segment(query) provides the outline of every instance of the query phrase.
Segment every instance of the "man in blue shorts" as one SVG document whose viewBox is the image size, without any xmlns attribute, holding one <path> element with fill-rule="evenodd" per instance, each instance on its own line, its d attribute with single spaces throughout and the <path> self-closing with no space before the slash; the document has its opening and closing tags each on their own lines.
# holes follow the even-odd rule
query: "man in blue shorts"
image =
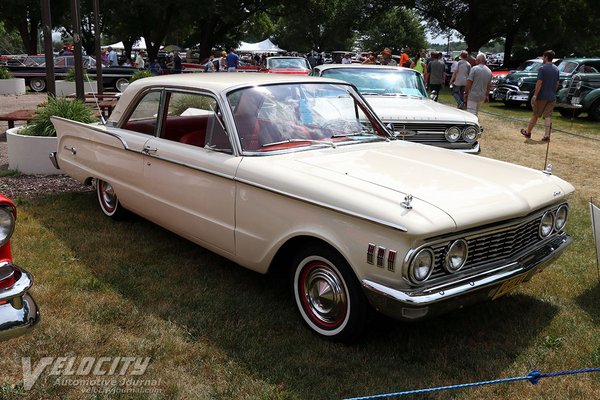
<svg viewBox="0 0 600 400">
<path fill-rule="evenodd" d="M 552 114 L 556 101 L 556 94 L 559 84 L 559 73 L 558 69 L 552 62 L 556 53 L 552 50 L 548 50 L 543 53 L 543 64 L 538 71 L 537 80 L 534 93 L 532 97 L 531 102 L 533 109 L 533 113 L 527 128 L 527 130 L 521 129 L 521 134 L 527 138 L 531 138 L 531 133 L 536 124 L 539 117 L 543 117 L 545 122 L 545 134 L 541 141 L 549 141 L 550 137 L 552 124 L 551 119 Z"/>
</svg>

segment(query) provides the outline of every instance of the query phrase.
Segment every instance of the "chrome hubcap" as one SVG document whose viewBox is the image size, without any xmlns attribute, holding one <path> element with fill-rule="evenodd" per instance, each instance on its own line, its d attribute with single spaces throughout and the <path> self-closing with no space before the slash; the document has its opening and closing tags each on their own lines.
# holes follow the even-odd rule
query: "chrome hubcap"
<svg viewBox="0 0 600 400">
<path fill-rule="evenodd" d="M 340 323 L 345 318 L 347 301 L 343 285 L 340 281 L 337 275 L 327 268 L 321 266 L 312 269 L 307 273 L 304 279 L 304 294 L 308 309 L 313 316 L 320 321 L 329 325 Z"/>
<path fill-rule="evenodd" d="M 101 182 L 101 194 L 102 200 L 106 207 L 108 209 L 111 211 L 115 209 L 117 201 L 116 195 L 113 188 L 111 184 L 106 182 Z"/>
</svg>

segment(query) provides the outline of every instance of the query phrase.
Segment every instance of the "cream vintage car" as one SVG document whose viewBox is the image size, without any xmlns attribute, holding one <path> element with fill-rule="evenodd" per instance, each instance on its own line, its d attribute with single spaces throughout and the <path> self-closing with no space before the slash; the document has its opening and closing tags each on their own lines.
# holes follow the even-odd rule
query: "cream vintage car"
<svg viewBox="0 0 600 400">
<path fill-rule="evenodd" d="M 311 76 L 339 79 L 354 84 L 373 109 L 394 135 L 401 139 L 445 148 L 468 153 L 480 153 L 479 139 L 482 132 L 477 116 L 473 114 L 432 100 L 428 97 L 422 75 L 413 69 L 382 65 L 342 64 L 323 64 L 312 69 Z"/>
<path fill-rule="evenodd" d="M 57 167 L 80 182 L 95 185 L 101 211 L 109 217 L 117 217 L 127 209 L 247 268 L 264 274 L 282 267 L 290 273 L 291 290 L 303 321 L 318 335 L 343 341 L 355 340 L 364 329 L 370 307 L 399 319 L 417 320 L 477 301 L 500 297 L 541 270 L 572 242 L 564 231 L 569 207 L 566 200 L 574 187 L 547 171 L 537 171 L 508 163 L 400 140 L 393 136 L 351 84 L 331 79 L 264 74 L 235 74 L 229 73 L 153 77 L 136 81 L 127 88 L 106 124 L 84 124 L 56 117 L 52 120 L 58 132 L 58 153 L 50 155 Z"/>
</svg>

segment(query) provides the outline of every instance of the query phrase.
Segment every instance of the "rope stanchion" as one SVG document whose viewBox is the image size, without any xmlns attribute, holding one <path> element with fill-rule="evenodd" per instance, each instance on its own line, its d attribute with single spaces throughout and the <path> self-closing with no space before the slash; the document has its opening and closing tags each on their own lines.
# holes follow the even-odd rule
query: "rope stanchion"
<svg viewBox="0 0 600 400">
<path fill-rule="evenodd" d="M 445 390 L 449 390 L 483 386 L 495 384 L 519 381 L 528 381 L 534 385 L 538 384 L 541 379 L 562 376 L 595 372 L 600 372 L 600 368 L 587 368 L 583 369 L 571 370 L 548 373 L 542 373 L 538 370 L 532 370 L 525 376 L 469 383 L 430 388 L 405 391 L 392 393 L 350 398 L 344 400 L 364 400 L 388 398 L 396 397 L 414 394 L 418 394 L 436 392 Z"/>
</svg>

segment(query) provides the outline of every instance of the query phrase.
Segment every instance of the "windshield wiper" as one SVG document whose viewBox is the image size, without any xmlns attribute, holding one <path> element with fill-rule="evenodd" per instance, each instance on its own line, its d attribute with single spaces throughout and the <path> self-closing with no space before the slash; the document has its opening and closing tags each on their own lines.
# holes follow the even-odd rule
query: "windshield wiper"
<svg viewBox="0 0 600 400">
<path fill-rule="evenodd" d="M 322 144 L 330 146 L 333 148 L 337 148 L 336 144 L 330 141 L 317 140 L 309 139 L 286 139 L 286 140 L 264 144 L 260 148 L 265 148 L 273 146 L 275 146 L 288 143 L 294 143 L 307 142 L 311 144 Z"/>
</svg>

